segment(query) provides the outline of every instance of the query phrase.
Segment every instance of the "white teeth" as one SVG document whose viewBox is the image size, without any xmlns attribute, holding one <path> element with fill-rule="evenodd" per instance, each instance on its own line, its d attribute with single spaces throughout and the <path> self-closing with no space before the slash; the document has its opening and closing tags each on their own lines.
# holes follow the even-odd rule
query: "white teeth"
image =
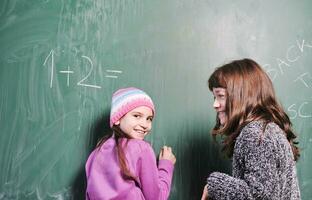
<svg viewBox="0 0 312 200">
<path fill-rule="evenodd" d="M 135 131 L 141 134 L 144 134 L 145 132 L 144 131 L 137 130 Z"/>
</svg>

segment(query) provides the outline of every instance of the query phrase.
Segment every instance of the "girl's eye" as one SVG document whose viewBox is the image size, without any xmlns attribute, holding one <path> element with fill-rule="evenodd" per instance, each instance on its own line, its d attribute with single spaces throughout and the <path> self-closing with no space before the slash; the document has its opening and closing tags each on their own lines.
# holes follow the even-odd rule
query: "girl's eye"
<svg viewBox="0 0 312 200">
<path fill-rule="evenodd" d="M 137 114 L 132 115 L 136 118 L 139 118 L 141 116 Z"/>
<path fill-rule="evenodd" d="M 215 98 L 220 99 L 225 99 L 226 97 L 226 95 L 224 94 L 218 94 L 218 96 L 217 94 Z"/>
<path fill-rule="evenodd" d="M 150 117 L 147 119 L 152 122 L 154 120 L 152 119 L 154 118 Z"/>
</svg>

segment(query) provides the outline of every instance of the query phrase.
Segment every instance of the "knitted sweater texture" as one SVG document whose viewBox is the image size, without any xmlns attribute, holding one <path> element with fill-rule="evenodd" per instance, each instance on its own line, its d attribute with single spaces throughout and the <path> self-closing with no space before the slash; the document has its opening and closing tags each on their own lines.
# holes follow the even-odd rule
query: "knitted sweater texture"
<svg viewBox="0 0 312 200">
<path fill-rule="evenodd" d="M 245 126 L 236 140 L 233 156 L 232 171 L 232 176 L 223 173 L 215 172 L 210 175 L 207 180 L 208 184 L 208 192 L 210 199 L 227 200 L 231 199 L 240 200 L 253 200 L 257 199 L 272 200 L 300 200 L 300 194 L 294 158 L 291 147 L 283 131 L 274 123 L 269 123 L 265 128 L 263 122 L 259 121 L 253 121 Z"/>
</svg>

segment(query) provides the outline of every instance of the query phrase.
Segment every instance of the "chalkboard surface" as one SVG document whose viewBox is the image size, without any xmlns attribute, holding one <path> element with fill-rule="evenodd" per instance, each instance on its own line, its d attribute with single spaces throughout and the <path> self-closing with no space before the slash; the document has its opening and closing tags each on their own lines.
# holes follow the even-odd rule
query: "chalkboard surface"
<svg viewBox="0 0 312 200">
<path fill-rule="evenodd" d="M 157 115 L 153 125 L 153 132 L 147 139 L 156 151 L 164 144 L 172 146 L 177 158 L 176 166 L 170 199 L 179 200 L 199 199 L 207 175 L 213 171 L 230 172 L 230 162 L 220 152 L 220 146 L 213 141 L 209 134 L 215 120 L 215 114 L 212 108 L 212 97 L 208 90 L 207 80 L 214 68 L 231 60 L 246 57 L 254 59 L 264 67 L 272 79 L 279 98 L 291 118 L 299 139 L 302 154 L 297 166 L 303 200 L 312 198 L 312 122 L 312 2 L 308 0 L 252 0 L 214 0 L 105 0 L 97 1 L 73 0 L 1 0 L 0 5 L 0 194 L 0 199 L 84 199 L 85 181 L 84 165 L 88 155 L 95 145 L 98 139 L 108 131 L 108 118 L 112 92 L 121 87 L 135 86 L 143 89 L 153 98 L 157 107 Z"/>
</svg>

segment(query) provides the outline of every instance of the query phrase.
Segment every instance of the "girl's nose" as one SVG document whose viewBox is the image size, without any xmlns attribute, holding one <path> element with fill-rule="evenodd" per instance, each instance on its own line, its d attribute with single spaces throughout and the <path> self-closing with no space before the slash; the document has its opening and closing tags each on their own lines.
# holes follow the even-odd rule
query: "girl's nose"
<svg viewBox="0 0 312 200">
<path fill-rule="evenodd" d="M 143 118 L 140 122 L 140 126 L 144 128 L 145 129 L 149 128 L 148 127 L 148 121 L 144 119 Z"/>
<path fill-rule="evenodd" d="M 220 103 L 216 100 L 218 99 L 215 99 L 213 105 L 214 108 L 216 109 L 220 107 Z"/>
</svg>

